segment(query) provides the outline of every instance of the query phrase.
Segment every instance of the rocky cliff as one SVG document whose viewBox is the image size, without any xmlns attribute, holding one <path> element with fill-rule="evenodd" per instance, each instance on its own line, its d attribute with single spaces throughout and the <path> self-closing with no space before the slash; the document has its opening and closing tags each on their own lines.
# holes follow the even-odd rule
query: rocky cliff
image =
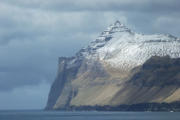
<svg viewBox="0 0 180 120">
<path fill-rule="evenodd" d="M 80 106 L 116 106 L 124 104 L 128 105 L 146 103 L 160 103 L 164 102 L 169 103 L 177 101 L 180 101 L 180 96 L 179 81 L 180 75 L 179 71 L 180 67 L 180 39 L 168 34 L 145 35 L 136 33 L 132 31 L 117 20 L 115 23 L 111 25 L 103 32 L 102 32 L 98 38 L 90 43 L 90 45 L 80 50 L 74 57 L 69 58 L 59 57 L 59 69 L 57 73 L 57 76 L 51 88 L 46 109 L 50 110 L 55 109 L 67 109 L 73 106 L 79 107 Z"/>
</svg>

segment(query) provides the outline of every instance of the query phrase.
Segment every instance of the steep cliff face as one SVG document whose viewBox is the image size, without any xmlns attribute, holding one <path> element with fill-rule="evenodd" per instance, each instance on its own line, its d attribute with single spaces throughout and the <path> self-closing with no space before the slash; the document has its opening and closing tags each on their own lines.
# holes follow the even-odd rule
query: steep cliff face
<svg viewBox="0 0 180 120">
<path fill-rule="evenodd" d="M 63 58 L 59 58 L 59 68 L 56 79 L 55 80 L 51 88 L 49 95 L 48 103 L 47 104 L 46 109 L 51 109 L 66 108 L 70 106 L 71 104 L 72 99 L 78 95 L 80 87 L 81 88 L 85 88 L 94 84 L 96 84 L 95 80 L 98 79 L 103 79 L 108 77 L 108 75 L 101 64 L 97 61 L 93 61 L 84 59 L 79 59 L 74 57 L 70 58 L 66 58 L 62 57 Z"/>
<path fill-rule="evenodd" d="M 107 105 L 113 106 L 123 104 L 131 104 L 153 102 L 168 102 L 179 101 L 179 72 L 179 59 L 176 60 L 172 58 L 180 58 L 180 39 L 170 35 L 159 34 L 155 35 L 144 35 L 133 32 L 117 20 L 113 25 L 111 25 L 95 40 L 90 43 L 90 45 L 82 49 L 72 58 L 59 58 L 59 68 L 56 79 L 51 88 L 46 109 L 65 109 L 71 106 L 93 106 L 98 105 L 102 106 Z M 160 56 L 162 59 L 158 57 L 151 57 L 154 56 Z M 167 55 L 171 57 L 162 57 Z"/>
<path fill-rule="evenodd" d="M 59 106 L 60 107 L 64 107 L 68 105 L 70 100 L 71 99 L 73 90 L 71 86 L 71 81 L 76 78 L 77 73 L 79 68 L 80 67 L 82 62 L 81 60 L 74 61 L 73 62 L 74 58 L 68 58 L 63 57 L 59 58 L 59 68 L 57 74 L 57 76 L 53 84 L 52 85 L 50 93 L 48 99 L 49 97 L 48 102 L 46 108 L 47 109 L 52 109 L 54 105 L 54 109 L 58 100 L 61 100 Z M 59 99 L 60 96 L 64 96 L 61 98 L 64 100 Z"/>
</svg>

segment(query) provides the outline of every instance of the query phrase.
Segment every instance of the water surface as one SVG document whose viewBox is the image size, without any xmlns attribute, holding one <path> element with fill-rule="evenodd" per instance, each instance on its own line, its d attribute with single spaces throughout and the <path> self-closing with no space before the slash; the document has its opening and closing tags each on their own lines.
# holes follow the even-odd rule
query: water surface
<svg viewBox="0 0 180 120">
<path fill-rule="evenodd" d="M 180 113 L 176 112 L 69 112 L 51 111 L 0 111 L 0 120 L 180 120 Z"/>
</svg>

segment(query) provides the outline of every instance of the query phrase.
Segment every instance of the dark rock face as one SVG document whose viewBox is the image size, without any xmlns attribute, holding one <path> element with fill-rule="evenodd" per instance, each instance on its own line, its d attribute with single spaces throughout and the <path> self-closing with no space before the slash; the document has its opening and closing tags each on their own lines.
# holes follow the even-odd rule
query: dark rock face
<svg viewBox="0 0 180 120">
<path fill-rule="evenodd" d="M 148 87 L 155 86 L 159 86 L 164 87 L 170 85 L 180 86 L 180 60 L 179 58 L 175 59 L 172 59 L 168 56 L 162 57 L 154 56 L 152 57 L 144 63 L 137 73 L 131 78 L 130 82 L 131 82 L 136 85 L 141 86 L 150 86 Z"/>
<path fill-rule="evenodd" d="M 79 68 L 80 68 L 81 62 L 81 60 L 77 61 L 76 61 L 71 65 L 73 66 L 68 67 L 69 62 L 73 60 L 75 58 L 68 58 L 63 57 L 59 58 L 59 68 L 56 79 L 55 80 L 51 87 L 51 88 L 48 99 L 47 105 L 45 109 L 52 109 L 54 105 L 55 105 L 58 98 L 61 94 L 65 86 L 69 83 L 74 79 L 75 79 Z M 72 92 L 71 90 L 70 93 L 68 94 L 72 94 L 71 92 Z M 68 100 L 67 103 L 65 104 L 68 104 Z"/>
<path fill-rule="evenodd" d="M 56 79 L 55 80 L 51 87 L 51 88 L 48 99 L 47 105 L 45 109 L 47 110 L 56 109 L 57 104 L 58 104 L 58 108 L 65 109 L 69 107 L 70 103 L 72 98 L 76 96 L 78 92 L 78 87 L 76 87 L 72 86 L 72 81 L 76 79 L 79 75 L 85 74 L 84 77 L 84 79 L 88 79 L 87 78 L 91 81 L 92 81 L 98 77 L 107 77 L 108 75 L 105 71 L 101 64 L 97 61 L 91 61 L 84 59 L 79 59 L 74 57 L 70 58 L 61 57 L 60 59 L 59 57 L 59 68 Z M 81 86 L 83 86 L 82 84 Z"/>
</svg>

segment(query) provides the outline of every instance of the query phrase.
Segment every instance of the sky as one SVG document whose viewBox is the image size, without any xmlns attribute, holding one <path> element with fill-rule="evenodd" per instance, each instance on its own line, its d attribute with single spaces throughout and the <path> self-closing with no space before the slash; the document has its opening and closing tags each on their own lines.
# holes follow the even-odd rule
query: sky
<svg viewBox="0 0 180 120">
<path fill-rule="evenodd" d="M 42 109 L 45 107 L 50 87 L 56 76 L 58 57 L 63 56 L 72 56 L 83 47 L 88 45 L 89 42 L 93 40 L 104 30 L 111 24 L 118 20 L 134 31 L 139 33 L 148 34 L 163 33 L 167 34 L 168 33 L 178 37 L 180 37 L 180 0 L 0 0 L 0 109 Z"/>
</svg>

